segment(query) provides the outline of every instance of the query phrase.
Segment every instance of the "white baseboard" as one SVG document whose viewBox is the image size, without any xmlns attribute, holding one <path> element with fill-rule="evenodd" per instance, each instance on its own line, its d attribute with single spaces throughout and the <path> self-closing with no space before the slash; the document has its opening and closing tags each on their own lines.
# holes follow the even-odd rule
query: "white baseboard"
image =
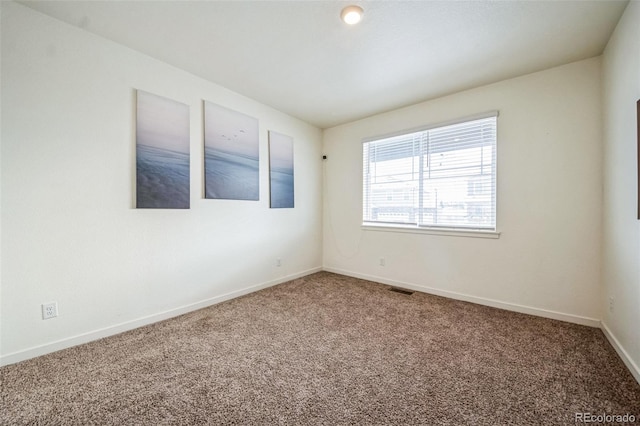
<svg viewBox="0 0 640 426">
<path fill-rule="evenodd" d="M 636 380 L 640 383 L 640 369 L 631 358 L 605 323 L 596 319 L 567 314 L 479 297 L 383 278 L 330 267 L 318 267 L 269 281 L 166 311 L 74 336 L 5 355 L 0 357 L 0 366 L 8 365 L 117 334 L 194 311 L 301 277 L 323 270 L 339 274 L 423 292 L 436 295 L 517 312 L 539 316 L 578 324 L 601 328 L 606 337 L 619 355 Z"/>
<path fill-rule="evenodd" d="M 475 296 L 444 290 L 429 287 L 365 274 L 329 267 L 324 267 L 322 270 L 339 274 L 363 279 L 393 286 L 422 292 L 454 299 L 478 304 L 521 313 L 563 321 L 598 328 L 600 328 L 601 323 L 599 319 L 580 316 L 516 304 Z"/>
<path fill-rule="evenodd" d="M 57 351 L 93 341 L 171 318 L 207 307 L 263 289 L 321 271 L 321 266 L 300 272 L 235 291 L 187 305 L 111 326 L 67 338 L 0 356 L 0 366 L 8 365 Z"/>
<path fill-rule="evenodd" d="M 623 347 L 613 333 L 609 328 L 604 321 L 601 321 L 601 328 L 605 336 L 618 354 L 626 366 L 639 384 L 640 384 L 640 367 L 636 364 Z"/>
</svg>

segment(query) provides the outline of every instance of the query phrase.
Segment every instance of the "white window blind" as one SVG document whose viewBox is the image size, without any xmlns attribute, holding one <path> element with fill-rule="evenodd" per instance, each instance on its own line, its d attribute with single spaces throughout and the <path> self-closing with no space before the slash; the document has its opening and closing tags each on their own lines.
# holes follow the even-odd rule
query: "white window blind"
<svg viewBox="0 0 640 426">
<path fill-rule="evenodd" d="M 422 227 L 496 231 L 496 154 L 497 112 L 481 118 L 404 134 L 367 141 L 363 142 L 363 224 L 389 224 Z"/>
</svg>

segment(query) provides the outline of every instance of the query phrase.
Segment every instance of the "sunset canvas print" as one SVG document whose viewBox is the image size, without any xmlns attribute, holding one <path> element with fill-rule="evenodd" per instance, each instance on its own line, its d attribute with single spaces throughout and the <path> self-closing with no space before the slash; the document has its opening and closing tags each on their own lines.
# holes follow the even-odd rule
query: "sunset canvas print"
<svg viewBox="0 0 640 426">
<path fill-rule="evenodd" d="M 259 200 L 259 141 L 258 120 L 254 118 L 209 102 L 205 101 L 204 105 L 205 189 L 205 199 Z"/>
<path fill-rule="evenodd" d="M 136 136 L 136 208 L 181 209 L 190 209 L 190 150 L 189 107 L 176 101 L 138 90 L 137 95 Z"/>
</svg>

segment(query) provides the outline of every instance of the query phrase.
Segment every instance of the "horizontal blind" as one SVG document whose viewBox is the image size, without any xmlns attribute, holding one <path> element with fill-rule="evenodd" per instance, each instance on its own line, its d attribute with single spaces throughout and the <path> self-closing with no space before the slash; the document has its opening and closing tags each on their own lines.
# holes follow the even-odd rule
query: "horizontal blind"
<svg viewBox="0 0 640 426">
<path fill-rule="evenodd" d="M 363 222 L 399 224 L 428 227 L 496 230 L 496 114 L 489 117 L 363 142 Z"/>
</svg>

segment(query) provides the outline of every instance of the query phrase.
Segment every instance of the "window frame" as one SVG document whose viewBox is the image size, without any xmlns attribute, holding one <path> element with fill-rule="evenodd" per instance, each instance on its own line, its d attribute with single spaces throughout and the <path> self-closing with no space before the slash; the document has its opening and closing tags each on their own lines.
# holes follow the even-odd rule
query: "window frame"
<svg viewBox="0 0 640 426">
<path fill-rule="evenodd" d="M 362 179 L 361 186 L 362 191 L 361 198 L 361 229 L 368 231 L 375 231 L 409 233 L 481 238 L 499 238 L 501 234 L 498 229 L 498 125 L 499 111 L 493 110 L 458 118 L 394 132 L 365 138 L 361 142 L 361 163 L 363 168 L 361 172 Z M 493 228 L 483 228 L 435 226 L 423 225 L 425 224 L 383 222 L 369 221 L 365 220 L 365 179 L 364 175 L 365 169 L 365 144 L 395 137 L 409 135 L 413 133 L 423 132 L 438 128 L 494 117 L 496 119 L 496 135 L 493 147 L 495 153 L 493 166 L 495 169 L 494 180 L 495 220 Z"/>
</svg>

